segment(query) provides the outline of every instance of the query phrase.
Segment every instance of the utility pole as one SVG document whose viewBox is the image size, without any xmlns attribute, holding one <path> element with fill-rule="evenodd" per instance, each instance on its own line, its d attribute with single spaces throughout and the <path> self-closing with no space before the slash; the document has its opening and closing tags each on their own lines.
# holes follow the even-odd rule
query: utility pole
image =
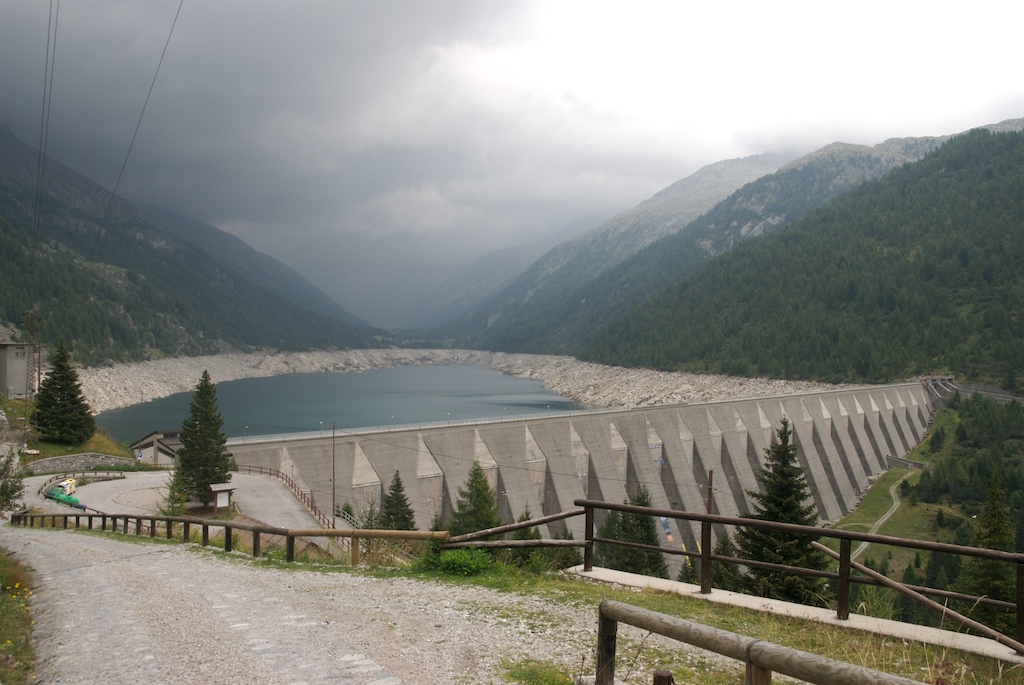
<svg viewBox="0 0 1024 685">
<path fill-rule="evenodd" d="M 337 510 L 336 503 L 336 422 L 332 422 L 332 476 L 331 480 L 332 498 L 332 508 L 331 506 L 332 515 L 331 519 L 332 523 L 332 528 L 336 527 L 336 522 L 335 518 Z"/>
<path fill-rule="evenodd" d="M 37 356 L 41 354 L 36 347 L 34 330 L 36 318 L 33 309 L 24 313 L 27 318 L 28 334 L 28 348 L 26 352 L 26 370 L 24 406 L 23 438 L 22 442 L 23 446 L 27 446 L 27 437 L 29 414 L 29 405 L 41 381 L 37 381 L 33 388 L 33 377 L 38 377 L 41 372 L 41 359 Z"/>
</svg>

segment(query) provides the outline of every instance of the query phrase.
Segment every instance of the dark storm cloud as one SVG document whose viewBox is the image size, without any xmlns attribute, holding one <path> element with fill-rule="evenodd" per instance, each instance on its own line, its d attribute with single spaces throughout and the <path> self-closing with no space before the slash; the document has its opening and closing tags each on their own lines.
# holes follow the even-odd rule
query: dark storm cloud
<svg viewBox="0 0 1024 685">
<path fill-rule="evenodd" d="M 932 49 L 950 23 L 929 12 L 866 1 L 854 12 L 740 2 L 705 7 L 687 3 L 515 2 L 290 2 L 185 0 L 119 191 L 125 197 L 157 203 L 230 230 L 293 266 L 358 315 L 385 323 L 401 323 L 396 302 L 439 281 L 462 262 L 486 250 L 529 241 L 562 229 L 581 216 L 605 216 L 624 210 L 707 163 L 781 146 L 814 147 L 842 137 L 849 142 L 874 143 L 890 136 L 946 133 L 1012 116 L 1021 102 L 1013 68 L 1013 17 L 986 27 L 986 41 L 970 47 L 973 15 L 960 20 L 956 55 Z M 66 0 L 61 3 L 49 135 L 49 154 L 110 188 L 117 177 L 178 6 L 178 1 Z M 0 115 L 26 143 L 38 143 L 48 5 L 40 0 L 9 0 L 0 9 Z M 915 25 L 881 48 L 875 39 L 882 21 L 889 26 Z"/>
</svg>

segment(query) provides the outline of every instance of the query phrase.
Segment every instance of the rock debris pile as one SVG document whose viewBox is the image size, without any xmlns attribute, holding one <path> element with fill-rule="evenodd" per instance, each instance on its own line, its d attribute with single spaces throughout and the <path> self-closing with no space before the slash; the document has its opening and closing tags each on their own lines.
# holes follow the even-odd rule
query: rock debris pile
<svg viewBox="0 0 1024 685">
<path fill-rule="evenodd" d="M 79 374 L 85 394 L 93 411 L 98 413 L 193 389 L 205 369 L 214 382 L 297 373 L 349 373 L 406 365 L 434 365 L 473 364 L 513 376 L 540 380 L 554 393 L 593 408 L 630 408 L 802 393 L 837 387 L 820 383 L 693 374 L 613 367 L 581 361 L 571 357 L 455 350 L 368 349 L 287 353 L 233 353 L 209 356 L 172 358 L 129 364 L 118 364 L 80 369 Z"/>
</svg>

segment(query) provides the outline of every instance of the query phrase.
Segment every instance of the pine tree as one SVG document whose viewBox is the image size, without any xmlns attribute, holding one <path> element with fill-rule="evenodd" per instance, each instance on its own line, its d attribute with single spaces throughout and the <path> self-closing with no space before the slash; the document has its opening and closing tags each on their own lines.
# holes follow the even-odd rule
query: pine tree
<svg viewBox="0 0 1024 685">
<path fill-rule="evenodd" d="M 738 565 L 731 563 L 712 561 L 712 584 L 714 588 L 735 592 L 742 592 L 744 588 L 744 577 Z M 736 548 L 729 534 L 725 533 L 720 539 L 713 550 L 713 554 L 723 556 L 734 557 L 738 556 Z"/>
<path fill-rule="evenodd" d="M 196 497 L 206 506 L 213 499 L 209 488 L 210 484 L 228 482 L 230 478 L 231 459 L 225 450 L 226 438 L 222 432 L 223 422 L 217 404 L 216 391 L 208 373 L 205 369 L 193 393 L 189 415 L 183 423 L 180 437 L 182 444 L 176 455 L 177 464 L 171 487 L 172 495 L 185 499 Z"/>
<path fill-rule="evenodd" d="M 71 445 L 81 444 L 90 438 L 95 432 L 95 422 L 83 393 L 77 373 L 72 365 L 70 354 L 66 347 L 62 338 L 50 360 L 51 369 L 40 384 L 36 399 L 36 418 L 42 440 Z"/>
<path fill-rule="evenodd" d="M 600 543 L 597 550 L 599 565 L 616 570 L 664 578 L 668 578 L 667 565 L 662 552 L 655 550 L 639 549 L 605 543 Z M 628 512 L 610 511 L 597 537 L 602 537 L 658 547 L 660 542 L 657 526 L 653 516 Z M 628 499 L 626 503 L 641 507 L 651 507 L 651 500 L 649 492 L 642 484 L 636 494 Z"/>
<path fill-rule="evenodd" d="M 778 442 L 765 450 L 766 462 L 756 477 L 765 492 L 747 491 L 756 506 L 752 519 L 810 526 L 816 525 L 818 517 L 814 505 L 807 503 L 810 499 L 809 487 L 797 459 L 797 446 L 790 443 L 791 431 L 788 419 L 783 417 L 776 433 Z M 813 549 L 810 539 L 806 536 L 749 527 L 737 528 L 737 545 L 742 558 L 815 570 L 824 570 L 828 563 L 825 555 Z M 824 605 L 828 598 L 825 583 L 820 578 L 764 568 L 750 568 L 746 576 L 746 588 L 755 595 L 807 604 Z"/>
<path fill-rule="evenodd" d="M 498 514 L 497 495 L 490 486 L 479 462 L 474 461 L 464 485 L 458 489 L 458 495 L 455 510 L 447 530 L 454 536 L 487 529 L 500 526 L 502 522 Z"/>
<path fill-rule="evenodd" d="M 415 523 L 415 517 L 404 490 L 404 485 L 397 468 L 388 490 L 384 495 L 381 505 L 381 524 L 384 529 L 397 530 L 416 530 Z"/>
<path fill-rule="evenodd" d="M 508 563 L 521 567 L 525 567 L 530 561 L 532 557 L 543 559 L 543 555 L 538 548 L 524 547 L 519 548 L 510 548 L 504 556 Z M 515 530 L 511 536 L 511 540 L 538 540 L 542 538 L 541 534 L 535 526 Z M 517 519 L 517 523 L 523 523 L 531 520 L 532 515 L 528 506 Z"/>
<path fill-rule="evenodd" d="M 969 556 L 964 563 L 958 585 L 961 592 L 974 595 L 1012 602 L 1015 594 L 1015 579 L 1013 566 L 1006 562 Z M 1011 551 L 1014 544 L 1015 531 L 1009 515 L 1009 509 L 1004 500 L 1004 492 L 999 477 L 995 475 L 989 491 L 988 500 L 978 519 L 974 533 L 974 546 L 995 550 Z M 970 611 L 972 618 L 1012 636 L 1014 627 L 1014 615 L 1004 610 L 978 604 Z"/>
</svg>

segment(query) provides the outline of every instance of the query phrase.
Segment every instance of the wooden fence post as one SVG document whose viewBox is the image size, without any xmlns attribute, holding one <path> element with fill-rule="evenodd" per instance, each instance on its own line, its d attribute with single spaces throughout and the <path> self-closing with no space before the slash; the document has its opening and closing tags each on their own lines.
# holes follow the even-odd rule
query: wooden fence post
<svg viewBox="0 0 1024 685">
<path fill-rule="evenodd" d="M 617 621 L 606 617 L 599 610 L 598 637 L 595 685 L 614 685 L 614 677 L 617 631 Z"/>
<path fill-rule="evenodd" d="M 1016 567 L 1016 638 L 1018 642 L 1024 642 L 1024 563 L 1018 563 Z"/>
<path fill-rule="evenodd" d="M 588 572 L 593 570 L 594 543 L 593 539 L 594 535 L 595 511 L 593 507 L 585 507 L 585 538 L 586 544 L 584 548 L 584 571 Z"/>
<path fill-rule="evenodd" d="M 291 535 L 286 535 L 286 562 L 293 562 L 295 555 L 295 538 Z"/>
<path fill-rule="evenodd" d="M 849 620 L 849 608 L 850 586 L 849 582 L 851 563 L 851 540 L 844 538 L 840 540 L 840 553 L 838 574 L 837 613 L 837 617 L 841 620 Z"/>
<path fill-rule="evenodd" d="M 225 539 L 224 546 L 224 551 L 229 552 L 233 551 L 232 535 L 232 531 L 231 527 L 226 525 L 224 528 Z"/>
<path fill-rule="evenodd" d="M 712 587 L 711 551 L 711 523 L 707 521 L 702 521 L 701 526 L 701 573 L 700 582 L 702 594 L 710 594 Z"/>
<path fill-rule="evenodd" d="M 252 543 L 253 557 L 257 559 L 260 555 L 260 531 L 256 530 L 252 530 Z"/>
<path fill-rule="evenodd" d="M 156 518 L 149 518 L 150 531 L 149 533 L 151 538 L 155 538 L 156 534 Z"/>
<path fill-rule="evenodd" d="M 202 525 L 202 546 L 208 546 L 209 542 L 209 525 L 204 522 Z"/>
<path fill-rule="evenodd" d="M 746 664 L 744 685 L 771 685 L 772 675 L 772 671 L 758 666 L 748 661 Z"/>
<path fill-rule="evenodd" d="M 190 522 L 184 520 L 183 525 L 183 540 L 186 544 L 190 542 Z"/>
<path fill-rule="evenodd" d="M 666 670 L 655 670 L 653 676 L 653 685 L 674 685 L 675 681 L 671 672 Z"/>
<path fill-rule="evenodd" d="M 355 531 L 353 531 L 350 547 L 350 561 L 352 566 L 358 566 L 361 560 L 360 557 L 361 550 L 360 549 L 360 539 L 355 535 Z"/>
</svg>

